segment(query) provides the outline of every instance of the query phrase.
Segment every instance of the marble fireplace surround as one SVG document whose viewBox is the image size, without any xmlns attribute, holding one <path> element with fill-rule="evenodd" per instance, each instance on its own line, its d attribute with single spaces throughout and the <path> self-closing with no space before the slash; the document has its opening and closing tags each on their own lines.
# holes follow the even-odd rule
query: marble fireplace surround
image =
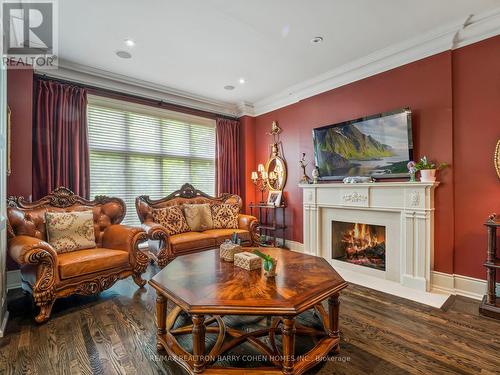
<svg viewBox="0 0 500 375">
<path fill-rule="evenodd" d="M 450 295 L 431 294 L 431 270 L 433 270 L 434 222 L 434 191 L 439 183 L 405 182 L 377 182 L 373 183 L 345 184 L 337 183 L 303 184 L 299 185 L 303 190 L 304 232 L 304 251 L 325 258 L 348 281 L 421 302 L 436 306 L 442 305 Z M 386 226 L 386 271 L 378 270 L 349 263 L 332 258 L 332 224 L 334 220 L 348 222 L 381 225 Z"/>
</svg>

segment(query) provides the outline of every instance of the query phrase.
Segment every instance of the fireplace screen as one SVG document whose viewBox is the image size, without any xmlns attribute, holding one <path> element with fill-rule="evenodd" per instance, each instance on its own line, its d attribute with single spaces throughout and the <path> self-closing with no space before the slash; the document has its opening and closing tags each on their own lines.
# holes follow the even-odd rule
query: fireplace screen
<svg viewBox="0 0 500 375">
<path fill-rule="evenodd" d="M 336 221 L 332 221 L 332 258 L 343 261 L 376 269 L 385 271 L 385 236 L 386 228 L 383 226 L 359 223 L 355 223 Z"/>
</svg>

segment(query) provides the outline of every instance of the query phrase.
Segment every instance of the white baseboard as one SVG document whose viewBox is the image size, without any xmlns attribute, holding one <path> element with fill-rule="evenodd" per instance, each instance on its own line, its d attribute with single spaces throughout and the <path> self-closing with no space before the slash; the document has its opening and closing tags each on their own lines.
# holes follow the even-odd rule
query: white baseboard
<svg viewBox="0 0 500 375">
<path fill-rule="evenodd" d="M 431 271 L 431 292 L 442 292 L 450 294 L 463 296 L 477 300 L 481 300 L 486 292 L 486 281 L 481 279 L 473 278 L 468 276 L 453 274 L 449 274 L 436 271 Z M 309 253 L 305 251 L 302 243 L 290 240 L 286 240 L 286 244 L 289 249 L 295 251 Z M 496 284 L 497 295 L 500 295 L 500 283 Z"/>
<path fill-rule="evenodd" d="M 21 288 L 21 275 L 20 270 L 10 270 L 12 271 L 7 271 L 7 290 Z"/>
<path fill-rule="evenodd" d="M 468 276 L 453 274 L 448 274 L 436 271 L 431 271 L 431 285 L 433 290 L 447 292 L 453 294 L 467 297 L 478 300 L 481 300 L 486 292 L 486 281 L 481 279 L 473 278 Z M 496 293 L 500 294 L 500 283 L 496 283 Z"/>
</svg>

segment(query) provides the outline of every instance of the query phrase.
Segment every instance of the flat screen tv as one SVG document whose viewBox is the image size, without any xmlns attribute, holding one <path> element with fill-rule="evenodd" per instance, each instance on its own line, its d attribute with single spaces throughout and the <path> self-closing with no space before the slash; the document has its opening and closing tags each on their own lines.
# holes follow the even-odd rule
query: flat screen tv
<svg viewBox="0 0 500 375">
<path fill-rule="evenodd" d="M 360 176 L 377 178 L 395 178 L 408 176 L 407 164 L 412 158 L 413 147 L 412 138 L 411 111 L 408 107 L 390 112 L 375 115 L 313 129 L 314 152 L 316 165 L 319 170 L 320 180 L 332 180 L 341 179 L 348 176 Z"/>
</svg>

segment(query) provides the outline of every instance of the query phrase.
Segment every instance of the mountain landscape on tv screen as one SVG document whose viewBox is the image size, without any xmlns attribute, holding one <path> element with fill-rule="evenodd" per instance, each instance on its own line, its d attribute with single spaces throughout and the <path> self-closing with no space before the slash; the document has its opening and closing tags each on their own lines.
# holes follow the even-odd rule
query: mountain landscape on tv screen
<svg viewBox="0 0 500 375">
<path fill-rule="evenodd" d="M 316 157 L 320 173 L 320 176 L 373 176 L 400 173 L 407 173 L 406 165 L 408 161 L 408 150 L 399 149 L 379 141 L 372 136 L 364 133 L 354 124 L 340 126 L 320 129 L 315 132 L 315 146 Z"/>
</svg>

